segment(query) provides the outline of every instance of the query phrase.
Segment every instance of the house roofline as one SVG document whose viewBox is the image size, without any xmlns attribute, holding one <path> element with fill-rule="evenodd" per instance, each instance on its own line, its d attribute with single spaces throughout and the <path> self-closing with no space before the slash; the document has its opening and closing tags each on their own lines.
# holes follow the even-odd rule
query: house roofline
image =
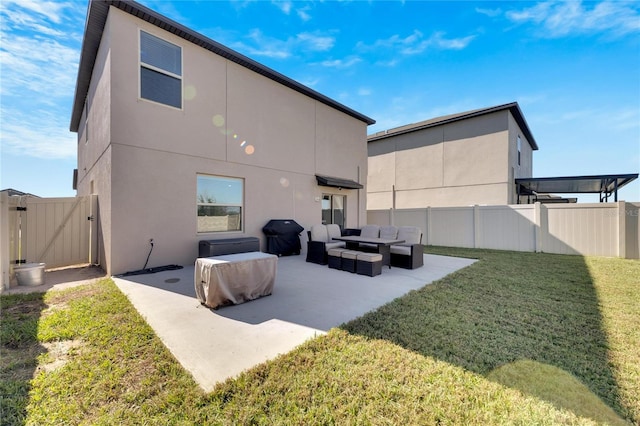
<svg viewBox="0 0 640 426">
<path fill-rule="evenodd" d="M 533 150 L 539 149 L 521 110 L 517 102 L 511 103 L 485 108 L 465 112 L 431 119 L 388 130 L 378 132 L 368 136 L 368 142 L 379 140 L 428 128 L 435 127 L 471 118 L 505 110 L 509 110 L 516 121 Z"/>
<path fill-rule="evenodd" d="M 296 81 L 190 29 L 134 1 L 122 0 L 89 0 L 85 27 L 71 117 L 70 128 L 71 132 L 78 132 L 81 117 L 100 43 L 106 22 L 110 6 L 117 8 L 147 22 L 240 65 L 283 85 L 370 125 L 376 121 Z"/>
</svg>

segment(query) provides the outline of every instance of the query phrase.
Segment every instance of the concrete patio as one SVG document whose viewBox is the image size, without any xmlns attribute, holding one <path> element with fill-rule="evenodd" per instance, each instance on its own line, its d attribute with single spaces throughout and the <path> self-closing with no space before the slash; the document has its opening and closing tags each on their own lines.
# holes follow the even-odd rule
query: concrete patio
<svg viewBox="0 0 640 426">
<path fill-rule="evenodd" d="M 258 364 L 288 352 L 305 341 L 325 333 L 331 328 L 358 317 L 401 296 L 471 264 L 474 260 L 424 254 L 424 267 L 413 270 L 383 268 L 382 275 L 371 277 L 353 274 L 306 262 L 303 256 L 279 257 L 276 281 L 272 295 L 242 304 L 212 310 L 200 304 L 195 295 L 193 265 L 183 269 L 114 279 L 115 283 L 128 298 L 176 358 L 205 391 L 210 391 L 218 383 Z"/>
</svg>

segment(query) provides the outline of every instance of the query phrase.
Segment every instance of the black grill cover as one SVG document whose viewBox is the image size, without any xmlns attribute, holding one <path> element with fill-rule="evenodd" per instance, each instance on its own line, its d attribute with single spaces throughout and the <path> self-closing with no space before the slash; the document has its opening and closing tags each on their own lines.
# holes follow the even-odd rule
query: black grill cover
<svg viewBox="0 0 640 426">
<path fill-rule="evenodd" d="M 301 246 L 299 234 L 305 229 L 293 220 L 281 219 L 275 219 L 269 221 L 262 229 L 267 238 L 267 253 L 274 254 L 280 256 L 299 255 L 301 250 Z"/>
</svg>

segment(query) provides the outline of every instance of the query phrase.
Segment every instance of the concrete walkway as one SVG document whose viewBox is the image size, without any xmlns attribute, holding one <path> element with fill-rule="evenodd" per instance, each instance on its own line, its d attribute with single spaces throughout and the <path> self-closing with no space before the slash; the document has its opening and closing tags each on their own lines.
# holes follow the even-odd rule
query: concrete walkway
<svg viewBox="0 0 640 426">
<path fill-rule="evenodd" d="M 424 267 L 414 270 L 384 268 L 381 275 L 374 277 L 361 276 L 306 262 L 303 256 L 282 257 L 278 259 L 277 277 L 272 295 L 238 305 L 211 310 L 200 304 L 195 295 L 193 265 L 183 269 L 114 279 L 115 283 L 128 298 L 176 358 L 205 391 L 211 391 L 216 384 L 258 364 L 288 352 L 305 341 L 325 333 L 331 328 L 358 317 L 401 296 L 471 264 L 474 260 L 431 255 L 425 255 Z"/>
</svg>

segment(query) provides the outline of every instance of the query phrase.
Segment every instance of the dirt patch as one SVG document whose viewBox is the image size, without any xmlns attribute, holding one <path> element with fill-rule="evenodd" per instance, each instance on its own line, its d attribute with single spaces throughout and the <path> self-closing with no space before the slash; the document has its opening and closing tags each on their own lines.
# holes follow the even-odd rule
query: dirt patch
<svg viewBox="0 0 640 426">
<path fill-rule="evenodd" d="M 47 351 L 46 363 L 39 365 L 36 371 L 37 372 L 41 371 L 48 372 L 54 371 L 60 368 L 66 364 L 75 350 L 83 346 L 83 342 L 77 338 L 73 340 L 68 340 L 43 343 L 42 344 Z"/>
<path fill-rule="evenodd" d="M 73 291 L 57 292 L 53 292 L 49 293 L 48 304 L 52 307 L 56 306 L 65 305 L 69 302 L 73 300 L 89 297 L 95 295 L 101 291 L 99 287 L 91 285 L 87 285 L 87 284 L 75 287 Z"/>
<path fill-rule="evenodd" d="M 47 306 L 42 300 L 38 299 L 39 300 L 27 301 L 23 302 L 10 307 L 4 308 L 3 316 L 18 315 L 24 315 L 37 314 L 43 311 Z"/>
</svg>

